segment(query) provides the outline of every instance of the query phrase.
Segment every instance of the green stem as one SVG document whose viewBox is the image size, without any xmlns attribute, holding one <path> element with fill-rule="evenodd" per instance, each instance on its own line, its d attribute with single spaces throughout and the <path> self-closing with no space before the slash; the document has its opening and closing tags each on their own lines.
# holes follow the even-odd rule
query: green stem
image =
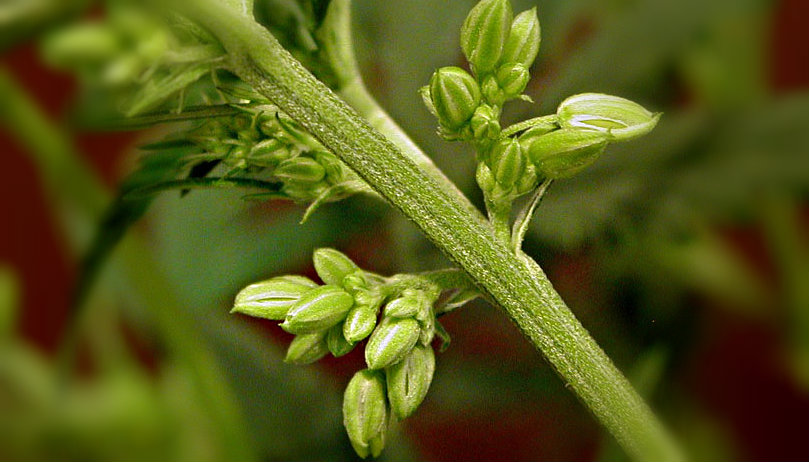
<svg viewBox="0 0 809 462">
<path fill-rule="evenodd" d="M 321 32 L 328 59 L 337 76 L 338 95 L 364 117 L 369 124 L 384 135 L 403 153 L 407 156 L 423 171 L 435 180 L 473 215 L 482 222 L 486 220 L 480 212 L 456 186 L 437 168 L 433 162 L 378 103 L 368 90 L 363 81 L 353 49 L 353 44 L 351 31 L 350 0 L 332 0 Z"/>
<path fill-rule="evenodd" d="M 304 126 L 309 132 L 353 169 L 374 189 L 414 222 L 436 246 L 468 274 L 477 287 L 503 308 L 531 341 L 541 350 L 563 379 L 636 461 L 682 461 L 681 452 L 639 396 L 566 306 L 538 265 L 529 258 L 516 257 L 507 244 L 496 239 L 492 228 L 475 217 L 463 203 L 432 176 L 422 170 L 392 142 L 387 139 L 323 84 L 316 79 L 276 41 L 269 32 L 256 23 L 234 13 L 214 0 L 199 0 L 187 3 L 175 0 L 174 5 L 220 40 L 227 51 L 231 70 Z"/>
<path fill-rule="evenodd" d="M 511 240 L 513 251 L 516 253 L 521 249 L 523 240 L 535 210 L 539 204 L 553 181 L 552 179 L 545 179 L 533 193 L 529 203 L 519 212 L 512 229 Z"/>
</svg>

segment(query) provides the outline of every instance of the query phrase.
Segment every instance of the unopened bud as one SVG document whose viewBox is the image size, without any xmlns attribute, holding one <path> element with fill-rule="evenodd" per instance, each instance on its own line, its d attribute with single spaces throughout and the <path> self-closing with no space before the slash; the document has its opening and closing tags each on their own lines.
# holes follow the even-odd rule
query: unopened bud
<svg viewBox="0 0 809 462">
<path fill-rule="evenodd" d="M 312 363 L 320 359 L 329 352 L 326 342 L 326 331 L 298 335 L 293 339 L 288 348 L 284 361 L 291 364 L 298 364 L 300 365 Z"/>
<path fill-rule="evenodd" d="M 519 142 L 515 139 L 506 139 L 499 143 L 495 148 L 492 154 L 491 163 L 492 174 L 499 185 L 505 190 L 510 190 L 521 177 L 525 169 L 526 159 Z"/>
<path fill-rule="evenodd" d="M 284 144 L 278 140 L 273 138 L 269 138 L 258 142 L 252 148 L 249 154 L 249 159 L 251 164 L 261 167 L 272 167 L 276 166 L 281 162 L 289 158 L 290 153 Z"/>
<path fill-rule="evenodd" d="M 553 179 L 571 177 L 594 162 L 603 152 L 608 143 L 607 134 L 598 131 L 567 129 L 561 129 L 546 134 L 537 138 L 530 144 L 528 154 L 538 173 L 544 177 Z"/>
<path fill-rule="evenodd" d="M 416 345 L 402 361 L 387 368 L 386 372 L 388 397 L 393 413 L 401 420 L 413 414 L 426 396 L 434 374 L 435 366 L 435 358 L 432 346 Z"/>
<path fill-rule="evenodd" d="M 539 50 L 540 44 L 540 24 L 537 15 L 536 6 L 517 15 L 511 25 L 508 38 L 503 48 L 503 53 L 500 60 L 501 63 L 508 63 L 512 62 L 522 64 L 526 69 L 531 67 Z"/>
<path fill-rule="evenodd" d="M 340 323 L 329 329 L 326 339 L 328 349 L 334 357 L 340 357 L 350 352 L 354 348 L 355 344 L 347 341 L 343 334 L 343 323 Z"/>
<path fill-rule="evenodd" d="M 498 116 L 492 107 L 486 104 L 480 104 L 476 109 L 470 121 L 470 125 L 475 139 L 480 140 L 493 140 L 499 137 L 501 128 L 499 123 Z"/>
<path fill-rule="evenodd" d="M 525 89 L 530 78 L 527 68 L 522 63 L 507 63 L 500 67 L 495 74 L 498 85 L 502 91 L 504 96 L 507 100 L 519 97 Z"/>
<path fill-rule="evenodd" d="M 461 68 L 455 67 L 444 67 L 437 70 L 433 75 L 430 82 L 430 93 L 431 99 L 441 125 L 448 130 L 457 130 L 463 127 L 473 115 L 480 102 L 480 89 L 474 78 Z"/>
<path fill-rule="evenodd" d="M 384 447 L 389 417 L 386 395 L 386 387 L 384 375 L 379 371 L 363 370 L 356 373 L 352 378 L 346 388 L 343 404 L 343 422 L 352 445 L 357 454 L 362 458 L 379 456 Z"/>
<path fill-rule="evenodd" d="M 315 184 L 322 180 L 325 176 L 325 168 L 312 158 L 299 156 L 294 158 L 283 160 L 273 172 L 274 176 L 284 181 L 288 181 L 298 184 Z"/>
<path fill-rule="evenodd" d="M 327 284 L 342 286 L 345 277 L 353 273 L 359 269 L 355 263 L 348 257 L 344 254 L 332 248 L 320 248 L 315 251 L 313 255 L 313 262 L 319 277 Z"/>
<path fill-rule="evenodd" d="M 343 325 L 343 335 L 348 342 L 355 343 L 360 341 L 369 336 L 373 332 L 377 322 L 377 308 L 373 306 L 363 305 L 355 305 L 348 313 Z"/>
<path fill-rule="evenodd" d="M 404 296 L 406 297 L 400 297 L 393 300 L 386 305 L 384 312 L 385 316 L 389 316 L 397 318 L 407 318 L 414 317 L 418 312 L 422 302 L 416 297 L 410 296 L 411 297 Z"/>
<path fill-rule="evenodd" d="M 376 328 L 371 336 L 365 349 L 365 358 L 369 369 L 381 369 L 401 361 L 419 339 L 420 327 L 418 321 L 412 318 L 401 319 L 385 317 Z"/>
<path fill-rule="evenodd" d="M 477 75 L 481 76 L 493 70 L 499 61 L 509 33 L 513 17 L 511 6 L 509 0 L 482 0 L 470 11 L 463 24 L 461 31 L 461 46 L 464 53 Z"/>
<path fill-rule="evenodd" d="M 610 141 L 624 141 L 636 138 L 646 134 L 654 128 L 659 120 L 660 114 L 652 113 L 633 101 L 614 96 L 594 93 L 586 93 L 569 97 L 558 106 L 557 113 L 560 126 L 564 128 L 594 130 L 607 134 Z"/>
<path fill-rule="evenodd" d="M 271 320 L 283 320 L 292 306 L 305 294 L 317 286 L 313 281 L 301 276 L 282 276 L 249 285 L 243 289 L 237 294 L 234 306 L 231 312 L 239 313 Z"/>
<path fill-rule="evenodd" d="M 337 286 L 331 285 L 324 285 L 311 290 L 302 296 L 291 308 L 287 314 L 285 322 L 280 325 L 286 331 L 295 334 L 304 334 L 326 330 L 342 321 L 353 305 L 354 301 L 352 296 Z"/>
</svg>

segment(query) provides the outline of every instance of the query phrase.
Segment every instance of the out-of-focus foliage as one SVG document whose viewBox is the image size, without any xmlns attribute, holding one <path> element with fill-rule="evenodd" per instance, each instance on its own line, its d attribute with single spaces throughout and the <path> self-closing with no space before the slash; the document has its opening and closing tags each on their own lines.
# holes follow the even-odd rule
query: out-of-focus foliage
<svg viewBox="0 0 809 462">
<path fill-rule="evenodd" d="M 760 0 L 638 0 L 634 1 L 544 0 L 538 4 L 542 27 L 542 49 L 532 70 L 536 83 L 525 91 L 536 103 L 518 103 L 508 116 L 517 120 L 551 112 L 567 94 L 593 91 L 628 97 L 665 114 L 650 136 L 613 149 L 576 178 L 555 183 L 541 205 L 526 241 L 583 322 L 687 442 L 695 460 L 753 459 L 744 423 L 719 411 L 692 382 L 702 354 L 716 333 L 715 320 L 739 319 L 777 338 L 772 364 L 782 365 L 801 399 L 791 408 L 804 410 L 809 380 L 809 250 L 802 214 L 809 186 L 809 93 L 773 91 L 768 85 L 770 21 L 780 3 Z M 236 291 L 246 283 L 276 274 L 305 271 L 313 248 L 330 245 L 347 251 L 373 270 L 389 273 L 434 267 L 446 263 L 414 227 L 377 202 L 360 198 L 325 206 L 304 225 L 298 224 L 304 208 L 245 202 L 234 192 L 194 191 L 157 197 L 139 232 L 151 243 L 115 253 L 91 300 L 82 336 L 96 366 L 92 372 L 59 385 L 56 364 L 13 335 L 0 339 L 0 458 L 227 460 L 230 453 L 220 437 L 216 406 L 201 400 L 199 363 L 183 353 L 172 333 L 184 326 L 196 333 L 195 343 L 227 386 L 252 456 L 263 459 L 336 460 L 353 457 L 340 423 L 339 395 L 352 371 L 283 366 L 281 352 L 290 339 L 278 330 L 226 315 Z M 422 412 L 406 424 L 406 432 L 428 458 L 447 460 L 495 453 L 503 459 L 589 459 L 598 451 L 596 426 L 503 315 L 478 303 L 441 319 L 453 333 L 453 348 L 436 358 L 440 365 Z M 474 197 L 474 155 L 435 136 L 435 120 L 423 107 L 417 91 L 437 66 L 462 62 L 456 32 L 473 2 L 355 2 L 357 49 L 369 87 L 387 109 L 451 177 Z M 182 74 L 158 67 L 151 76 L 162 76 L 165 99 L 120 102 L 111 89 L 81 91 L 75 113 L 82 123 L 96 122 L 123 108 L 153 111 L 237 101 L 233 94 L 217 94 L 210 70 L 186 63 Z M 321 21 L 324 2 L 269 0 L 256 2 L 255 15 L 327 83 L 331 72 L 320 64 L 313 28 Z M 773 274 L 726 236 L 727 229 L 763 230 L 762 247 Z M 161 42 L 175 45 L 174 59 L 217 50 L 190 35 Z M 157 365 L 146 369 L 121 338 L 121 323 L 129 327 Z M 57 212 L 80 221 L 85 232 L 99 215 L 74 204 Z M 389 443 L 386 458 L 419 458 L 400 437 Z M 34 32 L 0 27 L 2 48 Z M 768 421 L 783 434 L 805 421 L 791 415 Z M 0 288 L 0 334 L 13 317 L 3 300 L 13 289 Z M 713 370 L 762 360 L 730 355 Z M 511 441 L 501 452 L 460 433 L 481 435 L 480 441 Z M 755 395 L 733 403 L 741 407 L 774 397 Z M 39 25 L 70 17 L 54 8 Z M 196 81 L 184 95 L 171 83 L 184 79 Z M 735 389 L 752 394 L 753 380 L 734 382 Z M 537 6 L 536 2 L 514 1 L 515 11 Z M 45 181 L 68 181 L 45 171 Z M 86 239 L 74 245 L 76 253 L 86 249 Z M 605 448 L 603 460 L 617 459 Z M 103 338 L 113 337 L 118 353 Z M 19 7 L 43 2 L 14 2 Z"/>
</svg>

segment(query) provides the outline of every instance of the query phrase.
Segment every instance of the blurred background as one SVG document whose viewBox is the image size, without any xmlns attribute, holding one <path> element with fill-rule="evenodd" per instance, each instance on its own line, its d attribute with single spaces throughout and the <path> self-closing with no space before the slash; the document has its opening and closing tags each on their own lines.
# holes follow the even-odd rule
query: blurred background
<svg viewBox="0 0 809 462">
<path fill-rule="evenodd" d="M 555 183 L 537 213 L 525 243 L 574 312 L 683 442 L 695 461 L 809 460 L 809 40 L 809 4 L 803 0 L 547 0 L 513 1 L 515 12 L 538 5 L 543 41 L 527 92 L 536 103 L 514 103 L 505 110 L 506 122 L 551 113 L 568 94 L 593 91 L 627 97 L 665 114 L 655 131 L 640 140 L 610 148 L 596 164 L 575 178 Z M 0 320 L 0 460 L 352 460 L 355 456 L 342 429 L 340 403 L 345 383 L 363 364 L 361 350 L 301 368 L 281 362 L 290 336 L 275 325 L 228 314 L 234 295 L 243 285 L 275 275 L 299 273 L 315 277 L 310 256 L 316 247 L 331 246 L 348 253 L 362 267 L 385 274 L 440 268 L 448 262 L 398 213 L 372 198 L 357 197 L 324 206 L 301 226 L 304 208 L 285 202 L 245 202 L 237 192 L 213 191 L 161 195 L 116 249 L 91 293 L 74 348 L 76 368 L 70 370 L 62 347 L 79 260 L 117 186 L 138 162 L 138 146 L 164 136 L 166 127 L 124 132 L 92 129 L 75 122 L 76 107 L 89 104 L 75 76 L 47 65 L 37 41 L 48 28 L 105 15 L 102 5 L 20 0 L 0 3 L 0 117 L 0 150 L 6 175 L 0 186 Z M 396 425 L 382 460 L 620 460 L 625 457 L 502 312 L 477 301 L 441 319 L 452 336 L 451 348 L 438 356 L 435 379 L 424 404 L 414 416 Z M 416 93 L 438 66 L 463 65 L 457 32 L 473 1 L 434 2 L 423 0 L 380 2 L 357 0 L 354 5 L 356 47 L 370 92 L 477 204 L 472 153 L 435 135 L 435 122 Z"/>
</svg>

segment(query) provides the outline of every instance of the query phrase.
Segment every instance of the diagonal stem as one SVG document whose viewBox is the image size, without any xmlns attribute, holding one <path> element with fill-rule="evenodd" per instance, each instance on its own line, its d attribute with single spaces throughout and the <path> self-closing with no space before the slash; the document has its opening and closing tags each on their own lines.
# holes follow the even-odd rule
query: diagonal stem
<svg viewBox="0 0 809 462">
<path fill-rule="evenodd" d="M 304 126 L 315 137 L 355 171 L 375 190 L 415 223 L 434 244 L 467 273 L 476 286 L 506 311 L 527 337 L 540 349 L 562 378 L 634 459 L 640 461 L 678 461 L 683 459 L 681 452 L 647 406 L 567 307 L 537 264 L 525 255 L 515 255 L 507 244 L 495 239 L 493 229 L 474 216 L 455 195 L 445 189 L 441 183 L 421 169 L 393 143 L 368 124 L 365 120 L 310 73 L 282 47 L 269 32 L 246 16 L 235 13 L 214 0 L 200 0 L 185 2 L 174 0 L 172 4 L 219 39 L 228 53 L 231 70 Z"/>
</svg>

